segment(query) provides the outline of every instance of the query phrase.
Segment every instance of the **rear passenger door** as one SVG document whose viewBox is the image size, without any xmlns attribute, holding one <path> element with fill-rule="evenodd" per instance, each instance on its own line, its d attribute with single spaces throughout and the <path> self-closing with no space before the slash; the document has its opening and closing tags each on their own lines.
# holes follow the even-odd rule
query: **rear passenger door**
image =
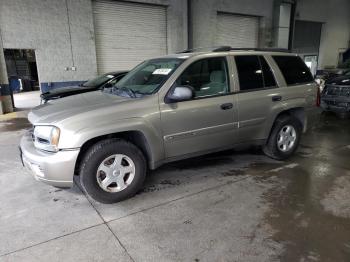
<svg viewBox="0 0 350 262">
<path fill-rule="evenodd" d="M 263 55 L 235 55 L 234 59 L 238 76 L 239 85 L 238 98 L 238 107 L 239 129 L 238 136 L 240 142 L 246 142 L 256 140 L 266 139 L 267 134 L 266 129 L 268 125 L 267 120 L 273 112 L 274 107 L 278 106 L 282 97 L 279 91 L 272 69 Z"/>
</svg>

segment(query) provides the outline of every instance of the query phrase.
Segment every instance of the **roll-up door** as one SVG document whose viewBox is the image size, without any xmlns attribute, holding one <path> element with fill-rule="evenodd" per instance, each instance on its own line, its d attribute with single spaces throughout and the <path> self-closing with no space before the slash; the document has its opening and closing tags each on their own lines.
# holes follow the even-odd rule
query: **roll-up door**
<svg viewBox="0 0 350 262">
<path fill-rule="evenodd" d="M 167 42 L 166 7 L 163 6 L 113 1 L 95 0 L 93 5 L 97 64 L 98 72 L 101 73 L 118 70 L 130 69 L 142 61 L 154 57 L 163 55 L 167 53 Z"/>
<path fill-rule="evenodd" d="M 238 48 L 243 47 L 253 48 L 258 47 L 259 23 L 259 17 L 251 16 L 246 16 L 238 15 L 223 13 L 218 12 L 217 17 L 217 26 L 215 44 L 218 46 L 227 45 Z"/>
<path fill-rule="evenodd" d="M 295 26 L 293 44 L 293 52 L 301 54 L 318 54 L 320 45 L 321 31 L 322 27 L 322 23 L 316 22 L 296 20 L 295 22 Z"/>
</svg>

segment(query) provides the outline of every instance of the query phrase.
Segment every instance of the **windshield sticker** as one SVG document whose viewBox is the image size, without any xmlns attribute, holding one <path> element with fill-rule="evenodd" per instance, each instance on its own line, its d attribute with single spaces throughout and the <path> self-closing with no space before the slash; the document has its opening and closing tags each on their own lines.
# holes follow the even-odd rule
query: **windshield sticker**
<svg viewBox="0 0 350 262">
<path fill-rule="evenodd" d="M 107 75 L 106 77 L 111 79 L 112 78 L 115 76 L 111 75 Z"/>
<path fill-rule="evenodd" d="M 173 69 L 165 68 L 158 68 L 160 69 L 156 69 L 155 72 L 154 70 L 152 74 L 163 75 L 168 75 L 171 71 Z"/>
</svg>

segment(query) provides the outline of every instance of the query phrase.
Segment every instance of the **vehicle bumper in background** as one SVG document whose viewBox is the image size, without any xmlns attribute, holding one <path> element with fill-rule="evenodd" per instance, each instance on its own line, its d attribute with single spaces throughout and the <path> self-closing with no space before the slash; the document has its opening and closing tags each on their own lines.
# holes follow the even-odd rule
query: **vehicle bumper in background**
<svg viewBox="0 0 350 262">
<path fill-rule="evenodd" d="M 21 159 L 24 166 L 28 169 L 35 179 L 57 187 L 73 187 L 73 179 L 75 166 L 77 158 L 79 153 L 79 149 L 69 150 L 62 150 L 56 153 L 44 152 L 35 148 L 30 133 L 26 133 L 21 139 L 20 148 Z"/>
<path fill-rule="evenodd" d="M 350 113 L 350 99 L 345 99 L 347 100 L 341 99 L 335 99 L 331 100 L 323 99 L 321 101 L 321 106 L 324 111 L 330 111 L 336 113 L 342 114 L 346 113 Z"/>
</svg>

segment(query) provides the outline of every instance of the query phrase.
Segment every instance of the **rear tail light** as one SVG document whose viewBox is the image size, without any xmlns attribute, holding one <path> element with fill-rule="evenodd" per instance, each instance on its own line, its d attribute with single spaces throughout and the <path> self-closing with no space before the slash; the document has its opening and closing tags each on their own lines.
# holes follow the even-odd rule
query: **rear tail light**
<svg viewBox="0 0 350 262">
<path fill-rule="evenodd" d="M 316 106 L 319 107 L 320 107 L 321 101 L 320 87 L 318 85 L 317 87 L 317 91 L 316 102 Z"/>
</svg>

